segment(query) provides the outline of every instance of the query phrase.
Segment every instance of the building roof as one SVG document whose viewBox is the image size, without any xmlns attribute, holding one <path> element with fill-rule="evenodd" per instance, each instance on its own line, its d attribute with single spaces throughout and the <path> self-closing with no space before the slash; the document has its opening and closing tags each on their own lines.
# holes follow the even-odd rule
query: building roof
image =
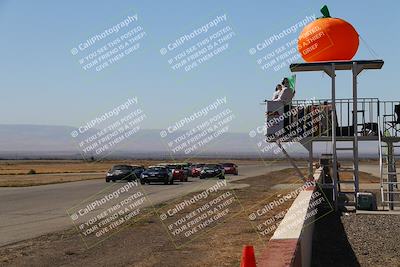
<svg viewBox="0 0 400 267">
<path fill-rule="evenodd" d="M 329 68 L 334 64 L 336 70 L 351 70 L 353 63 L 357 63 L 362 69 L 381 69 L 384 63 L 384 60 L 353 60 L 351 61 L 326 61 L 322 62 L 302 63 L 294 63 L 290 65 L 290 69 L 292 72 L 315 71 L 324 71 L 328 66 Z"/>
</svg>

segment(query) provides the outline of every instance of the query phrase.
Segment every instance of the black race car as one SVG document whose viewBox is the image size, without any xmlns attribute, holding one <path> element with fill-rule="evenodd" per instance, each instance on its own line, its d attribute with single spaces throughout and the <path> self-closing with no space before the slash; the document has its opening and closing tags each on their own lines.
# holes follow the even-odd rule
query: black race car
<svg viewBox="0 0 400 267">
<path fill-rule="evenodd" d="M 170 170 L 167 168 L 163 166 L 151 166 L 143 172 L 142 173 L 140 177 L 140 181 L 142 185 L 146 183 L 150 184 L 152 182 L 164 182 L 164 184 L 173 184 L 173 176 Z"/>
<path fill-rule="evenodd" d="M 132 181 L 138 179 L 143 171 L 144 171 L 144 167 L 142 166 L 121 165 L 114 165 L 106 174 L 106 179 L 105 177 L 106 182 L 121 180 Z"/>
<path fill-rule="evenodd" d="M 219 164 L 205 164 L 200 173 L 200 179 L 202 179 L 212 177 L 217 177 L 220 179 L 225 179 L 225 172 L 223 167 Z"/>
</svg>

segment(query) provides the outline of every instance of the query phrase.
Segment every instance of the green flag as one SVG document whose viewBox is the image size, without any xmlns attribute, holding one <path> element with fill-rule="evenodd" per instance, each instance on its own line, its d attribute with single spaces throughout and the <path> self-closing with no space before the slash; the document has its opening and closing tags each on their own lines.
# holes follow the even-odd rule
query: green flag
<svg viewBox="0 0 400 267">
<path fill-rule="evenodd" d="M 296 75 L 291 75 L 293 76 L 288 77 L 289 82 L 289 86 L 292 92 L 294 93 L 295 91 Z"/>
</svg>

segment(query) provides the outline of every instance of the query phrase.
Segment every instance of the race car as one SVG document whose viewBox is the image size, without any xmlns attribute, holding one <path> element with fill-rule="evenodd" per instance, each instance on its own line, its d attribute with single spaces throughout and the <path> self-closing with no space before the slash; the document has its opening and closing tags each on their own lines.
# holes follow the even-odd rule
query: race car
<svg viewBox="0 0 400 267">
<path fill-rule="evenodd" d="M 238 166 L 236 164 L 232 163 L 220 163 L 223 167 L 225 171 L 225 174 L 231 174 L 238 175 Z"/>
<path fill-rule="evenodd" d="M 187 182 L 188 180 L 188 176 L 184 169 L 182 165 L 174 163 L 161 163 L 156 166 L 162 166 L 167 168 L 172 174 L 172 176 L 174 180 L 178 180 L 181 182 Z"/>
<path fill-rule="evenodd" d="M 200 179 L 211 178 L 217 177 L 217 178 L 221 179 L 225 179 L 225 172 L 223 167 L 219 164 L 206 164 L 202 169 L 200 173 Z"/>
<path fill-rule="evenodd" d="M 105 178 L 106 182 L 121 180 L 132 181 L 138 179 L 143 171 L 144 171 L 144 167 L 143 166 L 133 165 L 114 165 L 106 174 Z"/>
<path fill-rule="evenodd" d="M 191 167 L 191 175 L 192 177 L 196 177 L 200 176 L 200 173 L 205 164 L 193 164 Z"/>
<path fill-rule="evenodd" d="M 152 182 L 162 182 L 165 184 L 173 184 L 173 178 L 171 173 L 169 169 L 163 166 L 150 166 L 141 174 L 140 179 L 141 184 L 149 184 Z"/>
</svg>

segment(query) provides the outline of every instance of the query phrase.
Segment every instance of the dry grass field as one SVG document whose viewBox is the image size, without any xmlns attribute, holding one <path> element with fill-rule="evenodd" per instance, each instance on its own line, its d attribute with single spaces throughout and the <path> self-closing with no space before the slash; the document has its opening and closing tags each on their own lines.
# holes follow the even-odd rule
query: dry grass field
<svg viewBox="0 0 400 267">
<path fill-rule="evenodd" d="M 103 179 L 105 174 L 110 168 L 113 165 L 119 164 L 140 165 L 148 166 L 157 164 L 161 162 L 165 162 L 168 160 L 112 160 L 91 162 L 80 160 L 0 160 L 0 187 L 30 186 L 68 182 L 96 179 Z M 256 164 L 262 164 L 262 160 L 242 160 L 220 159 L 191 159 L 192 162 L 216 163 L 221 162 L 234 162 L 241 165 Z M 180 162 L 171 160 L 167 162 Z"/>
</svg>

